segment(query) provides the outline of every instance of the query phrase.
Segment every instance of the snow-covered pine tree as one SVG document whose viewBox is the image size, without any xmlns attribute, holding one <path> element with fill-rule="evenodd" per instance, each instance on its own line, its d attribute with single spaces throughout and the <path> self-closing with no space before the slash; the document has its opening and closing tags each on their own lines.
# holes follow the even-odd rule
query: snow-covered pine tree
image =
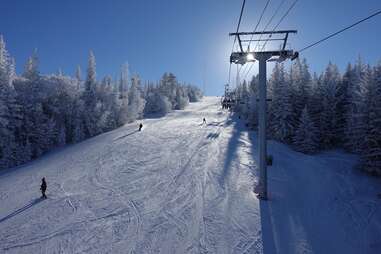
<svg viewBox="0 0 381 254">
<path fill-rule="evenodd" d="M 348 104 L 346 110 L 345 145 L 346 149 L 352 152 L 359 153 L 361 152 L 361 149 L 363 140 L 365 127 L 364 116 L 364 111 L 365 107 L 364 100 L 364 89 L 369 81 L 369 76 L 365 77 L 364 75 L 366 66 L 362 63 L 360 56 L 353 70 L 348 70 L 351 71 L 346 73 L 348 85 Z"/>
<path fill-rule="evenodd" d="M 185 108 L 189 103 L 189 97 L 185 94 L 184 87 L 182 86 L 178 86 L 176 89 L 176 109 L 181 110 Z"/>
<path fill-rule="evenodd" d="M 121 99 L 128 96 L 129 78 L 129 67 L 128 63 L 126 63 L 122 65 L 121 70 L 119 83 L 118 88 L 119 94 L 119 98 Z"/>
<path fill-rule="evenodd" d="M 15 66 L 15 60 L 11 57 L 6 49 L 6 46 L 3 38 L 0 34 L 0 148 L 1 152 L 0 159 L 0 169 L 17 165 L 19 163 L 24 161 L 21 155 L 22 144 L 18 143 L 19 137 L 19 131 L 22 124 L 22 115 L 21 106 L 17 98 L 17 93 L 13 83 L 16 77 Z"/>
<path fill-rule="evenodd" d="M 118 115 L 117 123 L 119 126 L 124 124 L 128 122 L 128 103 L 129 105 L 128 98 L 129 74 L 129 67 L 127 63 L 126 63 L 122 65 L 118 85 L 117 92 L 118 90 L 118 111 L 117 115 Z"/>
<path fill-rule="evenodd" d="M 24 70 L 23 77 L 30 80 L 31 81 L 37 81 L 40 76 L 38 69 L 38 63 L 39 63 L 37 54 L 37 50 L 34 50 L 33 54 L 28 59 Z"/>
<path fill-rule="evenodd" d="M 78 65 L 76 69 L 75 76 L 77 84 L 77 90 L 80 90 L 81 89 L 82 77 L 82 73 L 80 65 Z"/>
<path fill-rule="evenodd" d="M 248 88 L 249 92 L 248 113 L 248 120 L 249 124 L 253 127 L 258 125 L 258 104 L 257 100 L 258 96 L 258 76 L 253 76 L 251 80 Z M 271 90 L 269 87 L 268 97 L 272 99 L 272 95 Z M 269 104 L 268 105 L 268 111 L 270 112 L 271 103 Z"/>
<path fill-rule="evenodd" d="M 371 82 L 369 82 L 365 93 L 366 108 L 365 113 L 366 113 L 367 123 L 366 130 L 364 138 L 363 147 L 361 154 L 362 161 L 363 163 L 362 167 L 364 170 L 374 174 L 381 175 L 381 63 L 380 61 L 376 67 L 374 67 Z"/>
<path fill-rule="evenodd" d="M 168 113 L 175 105 L 179 108 L 184 108 L 188 101 L 197 101 L 203 96 L 199 88 L 189 85 L 180 85 L 173 74 L 166 74 L 159 85 L 149 85 L 143 90 L 140 86 L 140 79 L 134 76 L 130 93 L 128 93 L 128 69 L 122 76 L 122 90 L 125 95 L 122 100 L 118 98 L 120 93 L 116 84 L 112 82 L 111 77 L 105 77 L 99 87 L 96 79 L 95 56 L 90 52 L 87 76 L 82 86 L 80 68 L 78 67 L 74 77 L 64 76 L 61 71 L 56 75 L 40 75 L 38 68 L 38 60 L 36 52 L 28 59 L 22 78 L 16 77 L 14 59 L 11 58 L 6 50 L 4 41 L 1 36 L 0 41 L 0 168 L 6 168 L 21 164 L 39 156 L 54 147 L 63 145 L 67 143 L 76 143 L 102 132 L 107 131 L 127 122 L 129 114 L 133 116 L 131 120 L 142 117 L 146 97 L 150 105 L 144 113 L 155 112 Z"/>
<path fill-rule="evenodd" d="M 338 136 L 340 144 L 345 144 L 346 140 L 346 131 L 347 121 L 349 118 L 351 104 L 354 100 L 352 91 L 354 79 L 354 73 L 352 65 L 348 64 L 344 73 L 342 77 L 342 80 L 338 89 L 338 97 L 339 99 L 337 107 L 337 114 L 336 116 L 337 120 L 338 132 Z"/>
<path fill-rule="evenodd" d="M 314 124 L 314 123 L 309 115 L 309 114 L 308 110 L 306 105 L 299 119 L 299 123 L 297 128 L 296 129 L 295 134 L 293 138 L 293 144 L 296 150 L 304 153 L 311 154 L 315 153 L 318 149 L 319 146 L 317 136 L 317 129 Z"/>
<path fill-rule="evenodd" d="M 311 91 L 310 96 L 308 99 L 307 106 L 309 110 L 310 117 L 314 123 L 317 129 L 317 134 L 319 145 L 320 147 L 320 138 L 321 134 L 320 129 L 320 116 L 323 109 L 321 97 L 321 80 L 316 73 L 314 73 L 312 78 L 311 85 Z"/>
<path fill-rule="evenodd" d="M 160 88 L 159 86 L 160 93 L 168 98 L 171 103 L 174 108 L 176 104 L 176 88 L 178 84 L 178 82 L 176 76 L 172 73 L 164 73 L 164 74 L 160 82 Z"/>
<path fill-rule="evenodd" d="M 241 116 L 245 119 L 247 119 L 249 115 L 249 113 L 248 111 L 250 106 L 249 104 L 250 100 L 250 96 L 249 91 L 246 80 L 245 80 L 236 88 L 237 100 L 236 111 L 240 113 Z"/>
<path fill-rule="evenodd" d="M 141 94 L 140 79 L 137 75 L 131 78 L 131 86 L 129 90 L 128 97 L 129 97 L 128 102 L 129 102 L 128 107 L 128 120 L 130 121 L 134 121 L 137 119 L 141 119 L 143 115 L 144 107 L 146 102 L 145 101 Z"/>
<path fill-rule="evenodd" d="M 117 95 L 113 87 L 112 80 L 111 76 L 104 77 L 98 90 L 98 99 L 99 99 L 98 103 L 101 106 L 100 111 L 100 117 L 98 120 L 98 128 L 103 131 L 112 130 L 118 126 L 117 121 L 118 108 L 117 103 Z"/>
<path fill-rule="evenodd" d="M 172 105 L 168 98 L 164 95 L 161 95 L 159 92 L 156 96 L 156 102 L 158 110 L 158 113 L 165 115 L 166 114 L 172 110 Z"/>
<path fill-rule="evenodd" d="M 57 72 L 57 76 L 61 77 L 64 76 L 63 72 L 61 68 L 59 68 Z"/>
<path fill-rule="evenodd" d="M 42 103 L 35 101 L 36 99 L 35 97 L 34 100 L 29 101 L 28 104 L 24 104 L 24 120 L 22 132 L 25 133 L 27 142 L 30 142 L 31 148 L 32 158 L 36 158 L 52 147 L 52 141 L 55 136 L 55 122 L 52 122 L 52 120 L 47 118 L 43 111 Z"/>
<path fill-rule="evenodd" d="M 270 81 L 272 89 L 272 97 L 271 106 L 269 112 L 269 124 L 271 136 L 275 139 L 287 143 L 291 143 L 294 126 L 295 122 L 293 118 L 292 106 L 291 99 L 291 92 L 290 85 L 286 78 L 283 64 L 279 64 L 277 63 L 274 68 L 273 72 L 271 76 Z"/>
<path fill-rule="evenodd" d="M 66 129 L 64 125 L 60 125 L 62 126 L 57 130 L 59 130 L 57 136 L 57 146 L 64 146 L 66 143 Z"/>
<path fill-rule="evenodd" d="M 331 63 L 329 63 L 325 71 L 321 81 L 320 89 L 320 97 L 322 104 L 322 110 L 320 116 L 320 126 L 321 142 L 324 148 L 330 148 L 335 147 L 339 145 L 338 138 L 338 126 L 336 117 L 337 115 L 337 108 L 339 100 L 338 93 L 338 88 L 340 84 L 340 75 L 337 66 Z"/>
<path fill-rule="evenodd" d="M 72 129 L 73 129 L 72 138 L 72 142 L 76 143 L 81 141 L 85 139 L 85 129 L 83 116 L 84 112 L 84 105 L 82 100 L 78 97 L 79 98 L 76 98 L 74 102 L 74 106 L 75 110 L 73 112 L 73 121 L 72 119 L 73 124 Z"/>
<path fill-rule="evenodd" d="M 90 51 L 89 56 L 88 62 L 87 75 L 85 83 L 85 90 L 83 91 L 82 98 L 84 102 L 84 109 L 85 137 L 91 137 L 99 133 L 99 130 L 97 124 L 97 120 L 99 116 L 97 110 L 97 99 L 96 92 L 97 88 L 96 75 L 96 64 L 95 57 L 92 51 Z"/>
<path fill-rule="evenodd" d="M 305 58 L 301 61 L 298 57 L 293 63 L 291 67 L 290 74 L 290 82 L 292 94 L 291 94 L 294 119 L 299 119 L 303 108 L 307 105 L 308 99 L 310 96 L 311 76 L 309 72 L 307 63 Z"/>
<path fill-rule="evenodd" d="M 12 151 L 15 145 L 14 136 L 14 123 L 12 113 L 12 108 L 11 108 L 14 103 L 14 92 L 12 84 L 12 79 L 13 79 L 10 66 L 11 64 L 9 55 L 6 49 L 6 46 L 4 41 L 2 35 L 0 35 L 0 168 L 6 168 L 13 165 L 13 155 Z"/>
</svg>

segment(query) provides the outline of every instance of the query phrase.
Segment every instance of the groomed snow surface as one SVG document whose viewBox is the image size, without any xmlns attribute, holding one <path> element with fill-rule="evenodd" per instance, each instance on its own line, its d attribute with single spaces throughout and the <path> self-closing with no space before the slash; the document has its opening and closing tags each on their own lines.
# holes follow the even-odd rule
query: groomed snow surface
<svg viewBox="0 0 381 254">
<path fill-rule="evenodd" d="M 379 179 L 367 176 L 354 169 L 357 158 L 339 151 L 328 152 L 314 156 L 300 154 L 277 142 L 269 141 L 269 153 L 274 156 L 274 165 L 268 169 L 270 201 L 259 201 L 252 190 L 258 181 L 257 155 L 258 151 L 256 133 L 247 130 L 239 119 L 220 109 L 219 98 L 207 96 L 202 102 L 191 104 L 186 110 L 174 112 L 162 118 L 145 119 L 142 132 L 137 132 L 138 123 L 131 124 L 80 143 L 54 151 L 33 162 L 21 167 L 0 172 L 0 253 L 221 253 L 381 253 L 381 200 L 376 197 L 381 191 L 381 183 Z M 46 177 L 48 185 L 47 200 L 40 200 L 39 186 L 42 177 Z M 201 124 L 204 116 L 208 124 Z"/>
</svg>

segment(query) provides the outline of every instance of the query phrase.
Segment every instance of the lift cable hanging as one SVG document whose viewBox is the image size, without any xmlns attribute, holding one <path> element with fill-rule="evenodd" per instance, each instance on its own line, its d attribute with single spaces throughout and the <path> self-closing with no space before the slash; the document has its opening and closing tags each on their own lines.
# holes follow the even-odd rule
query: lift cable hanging
<svg viewBox="0 0 381 254">
<path fill-rule="evenodd" d="M 271 0 L 267 0 L 267 1 L 263 9 L 259 19 L 258 20 L 258 21 L 253 31 L 254 32 L 256 32 L 259 25 L 260 24 L 264 14 Z M 253 39 L 254 34 L 253 34 L 250 39 L 249 42 L 248 47 L 247 45 L 247 50 L 250 51 L 250 46 Z M 247 66 L 248 65 L 246 65 L 243 71 L 244 72 L 246 72 Z M 242 67 L 238 73 L 238 75 L 239 75 L 242 69 Z"/>
<path fill-rule="evenodd" d="M 272 22 L 285 2 L 287 0 L 282 0 L 276 9 L 274 13 L 266 24 L 264 28 L 263 27 L 263 31 L 266 31 L 268 27 Z M 254 63 L 255 62 L 251 63 L 249 68 L 244 76 L 244 81 L 248 75 L 253 67 Z M 261 34 L 254 48 L 254 52 L 258 47 L 259 50 L 259 45 L 261 40 L 263 36 L 263 34 Z"/>
<path fill-rule="evenodd" d="M 230 63 L 229 66 L 228 81 L 226 85 L 225 84 L 225 89 L 224 96 L 221 102 L 223 106 L 223 108 L 225 104 L 226 108 L 231 108 L 229 103 L 231 103 L 231 100 L 228 98 L 232 97 L 229 95 L 231 94 L 229 86 L 230 86 L 231 78 L 231 64 L 233 63 Z M 236 33 L 240 32 L 239 31 L 240 26 L 245 6 L 246 0 L 243 0 L 242 4 L 239 18 L 237 26 Z M 234 51 L 234 47 L 237 39 L 237 37 L 235 37 L 233 43 L 231 53 L 235 52 Z"/>
<path fill-rule="evenodd" d="M 239 29 L 241 22 L 242 18 L 244 9 L 245 7 L 246 0 L 243 0 L 240 13 L 239 20 L 237 26 L 236 33 L 240 32 L 239 31 Z M 237 39 L 237 37 L 235 37 L 233 42 L 232 53 L 234 50 L 234 46 Z"/>
<path fill-rule="evenodd" d="M 246 0 L 243 0 L 242 4 L 239 18 L 236 31 L 238 33 L 242 18 L 244 9 L 245 7 Z M 228 80 L 228 84 L 230 84 L 231 78 L 231 62 L 229 68 Z M 234 51 L 234 47 L 237 39 L 237 37 L 235 37 L 233 43 L 231 53 Z"/>
<path fill-rule="evenodd" d="M 278 22 L 274 27 L 272 31 L 274 32 L 279 26 L 282 22 L 288 15 L 292 9 L 293 9 L 296 4 L 298 0 L 295 0 L 288 9 Z M 260 51 L 263 51 L 268 41 L 270 41 L 271 38 L 273 33 L 270 33 L 270 34 L 266 40 Z M 275 15 L 279 10 L 282 5 L 283 5 L 284 1 L 282 2 L 281 2 L 274 14 L 268 23 L 269 24 L 275 16 Z M 244 74 L 244 81 L 250 72 L 254 64 L 252 63 L 245 75 Z M 257 41 L 257 45 L 259 46 L 259 43 L 264 40 L 261 39 L 263 34 L 265 34 L 264 32 L 259 38 Z M 285 42 L 282 48 L 284 49 L 286 45 L 287 41 L 288 35 L 286 35 Z M 292 60 L 294 59 L 298 56 L 298 52 L 295 52 L 295 55 L 291 58 Z M 273 41 L 278 40 L 283 40 L 281 39 L 272 39 L 272 41 Z M 256 46 L 255 49 L 257 48 Z"/>
<path fill-rule="evenodd" d="M 260 24 L 264 14 L 271 0 L 267 0 L 266 4 L 265 5 L 258 21 L 255 27 L 253 32 L 256 32 L 259 25 Z M 250 39 L 248 46 L 248 50 L 250 49 L 250 45 L 253 39 L 254 34 L 253 34 Z"/>
<path fill-rule="evenodd" d="M 351 25 L 344 28 L 338 31 L 327 36 L 320 40 L 305 47 L 298 51 L 299 53 L 306 50 L 323 42 L 353 27 L 359 24 L 376 16 L 380 14 L 381 14 L 381 10 L 380 10 L 361 20 L 356 22 Z"/>
<path fill-rule="evenodd" d="M 290 12 L 294 7 L 298 1 L 299 0 L 295 0 L 291 5 L 284 15 L 282 17 L 277 24 L 273 29 L 274 32 L 282 22 L 288 15 Z M 261 51 L 263 51 L 266 45 L 269 40 L 266 40 L 263 46 L 262 47 Z M 271 33 L 268 38 L 269 39 L 272 37 L 272 33 Z"/>
<path fill-rule="evenodd" d="M 264 31 L 266 31 L 268 27 L 271 23 L 275 17 L 278 13 L 282 6 L 285 2 L 285 0 L 282 0 L 282 1 L 278 6 L 274 13 L 265 26 L 263 30 Z M 257 42 L 256 47 L 255 45 L 254 50 L 259 47 L 260 40 L 259 42 L 259 40 L 263 38 L 261 37 L 264 35 L 260 35 L 259 39 Z"/>
</svg>

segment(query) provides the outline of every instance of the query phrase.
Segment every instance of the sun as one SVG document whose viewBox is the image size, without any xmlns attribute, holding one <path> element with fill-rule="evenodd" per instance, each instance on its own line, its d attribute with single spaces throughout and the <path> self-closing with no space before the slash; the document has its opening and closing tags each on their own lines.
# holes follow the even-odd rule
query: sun
<svg viewBox="0 0 381 254">
<path fill-rule="evenodd" d="M 255 54 L 249 53 L 246 55 L 246 60 L 249 62 L 251 62 L 255 60 L 254 55 Z"/>
</svg>

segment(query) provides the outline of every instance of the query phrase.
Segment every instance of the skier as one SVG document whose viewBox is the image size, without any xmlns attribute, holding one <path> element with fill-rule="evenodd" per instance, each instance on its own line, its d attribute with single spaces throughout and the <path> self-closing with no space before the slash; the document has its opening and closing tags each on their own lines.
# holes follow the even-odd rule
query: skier
<svg viewBox="0 0 381 254">
<path fill-rule="evenodd" d="M 203 118 L 203 124 L 206 124 L 206 120 L 207 119 Z"/>
<path fill-rule="evenodd" d="M 46 200 L 47 197 L 45 193 L 47 188 L 47 184 L 45 180 L 45 176 L 44 178 L 43 176 L 42 181 L 40 189 L 42 193 L 42 198 L 45 198 Z"/>
<path fill-rule="evenodd" d="M 143 124 L 141 122 L 139 125 L 139 131 L 141 131 L 143 126 Z"/>
</svg>

